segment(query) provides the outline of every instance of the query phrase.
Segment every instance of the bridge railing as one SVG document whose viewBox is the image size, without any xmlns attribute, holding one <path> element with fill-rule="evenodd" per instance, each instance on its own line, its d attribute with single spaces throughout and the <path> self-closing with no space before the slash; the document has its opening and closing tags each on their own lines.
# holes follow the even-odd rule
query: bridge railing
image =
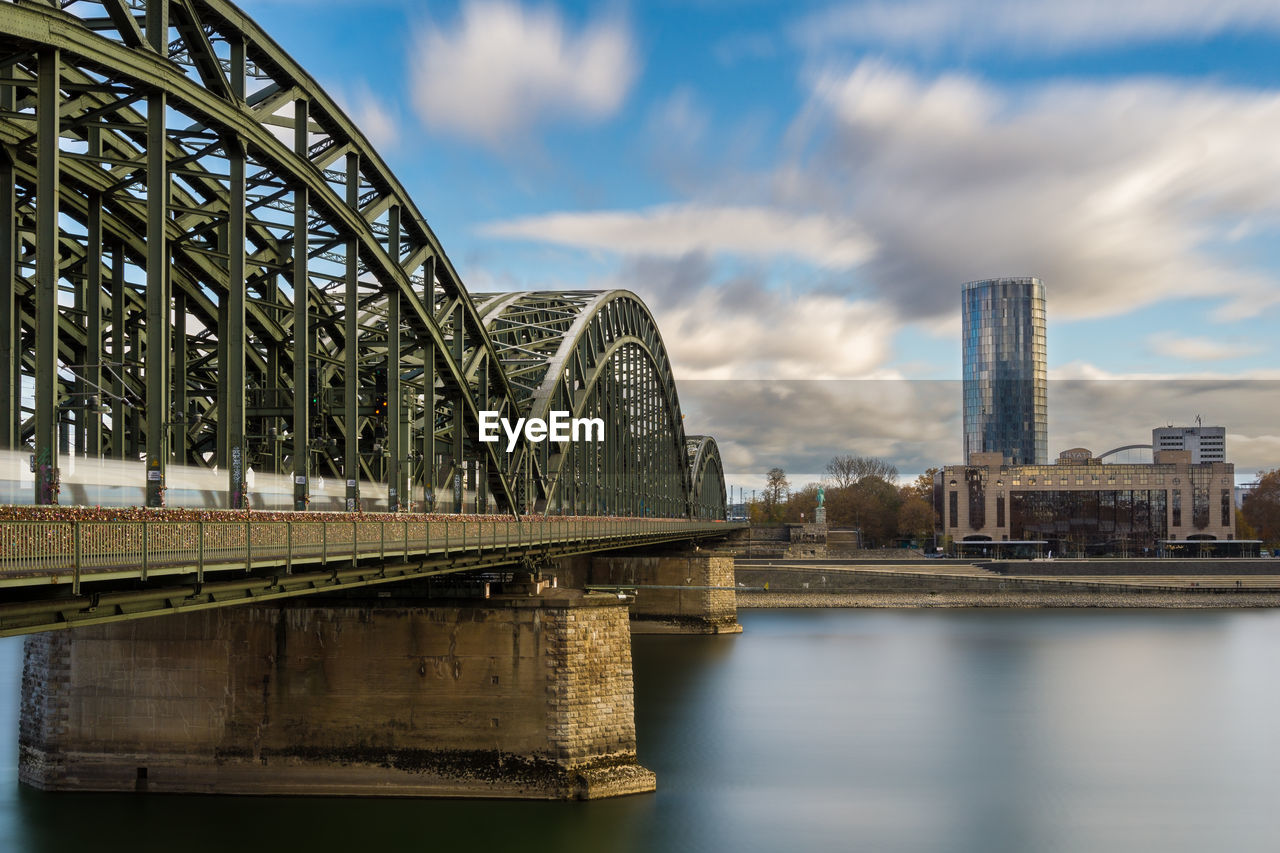
<svg viewBox="0 0 1280 853">
<path fill-rule="evenodd" d="M 295 521 L 0 521 L 0 582 L 48 576 L 55 582 L 65 577 L 78 585 L 82 577 L 98 574 L 134 574 L 145 580 L 149 574 L 245 569 L 279 564 L 289 573 L 296 563 L 327 563 L 331 560 L 363 560 L 461 554 L 482 555 L 496 551 L 529 550 L 568 543 L 619 542 L 725 530 L 726 523 L 675 519 L 600 519 L 566 517 L 531 520 L 404 521 L 302 519 Z"/>
</svg>

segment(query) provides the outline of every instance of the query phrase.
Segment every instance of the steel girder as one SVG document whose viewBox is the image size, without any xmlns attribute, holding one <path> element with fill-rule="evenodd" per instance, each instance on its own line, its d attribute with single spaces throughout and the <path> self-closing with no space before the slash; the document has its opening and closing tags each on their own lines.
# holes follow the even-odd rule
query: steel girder
<svg viewBox="0 0 1280 853">
<path fill-rule="evenodd" d="M 227 504 L 244 507 L 249 466 L 291 476 L 295 509 L 306 509 L 316 475 L 345 479 L 347 506 L 408 506 L 416 483 L 426 507 L 664 515 L 704 514 L 697 471 L 686 465 L 682 419 L 666 352 L 650 314 L 637 297 L 624 291 L 485 296 L 481 313 L 416 206 L 368 142 L 313 80 L 241 11 L 221 0 L 109 0 L 0 3 L 0 331 L 0 448 L 34 448 L 39 502 L 57 502 L 59 446 L 85 455 L 147 460 L 148 504 L 162 504 L 169 464 L 217 467 L 227 475 Z M 496 444 L 476 441 L 480 410 L 513 420 L 561 410 L 606 421 L 604 444 Z M 360 482 L 378 482 L 381 495 L 360 494 Z"/>
<path fill-rule="evenodd" d="M 58 434 L 75 430 L 75 450 L 147 459 L 150 503 L 162 503 L 168 462 L 218 466 L 228 473 L 232 505 L 241 505 L 247 466 L 288 471 L 297 482 L 294 506 L 305 509 L 314 474 L 386 481 L 391 507 L 404 506 L 410 477 L 423 484 L 425 499 L 468 469 L 477 499 L 516 509 L 511 474 L 524 470 L 525 442 L 510 455 L 472 441 L 479 405 L 512 414 L 514 402 L 471 299 L 421 214 L 367 141 L 309 76 L 234 6 L 214 0 L 0 4 L 0 191 L 7 195 L 0 239 L 0 320 L 18 357 L 0 358 L 0 410 L 7 414 L 0 440 L 7 448 L 33 443 L 41 466 L 38 500 L 56 502 Z M 447 410 L 444 427 L 427 429 L 427 397 L 432 411 Z M 21 405 L 24 377 L 35 379 L 35 404 Z M 413 423 L 423 440 L 409 447 Z"/>
</svg>

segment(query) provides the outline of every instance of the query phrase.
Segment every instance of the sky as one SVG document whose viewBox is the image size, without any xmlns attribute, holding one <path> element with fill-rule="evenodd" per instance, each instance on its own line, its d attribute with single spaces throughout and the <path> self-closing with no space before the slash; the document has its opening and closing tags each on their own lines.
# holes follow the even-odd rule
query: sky
<svg viewBox="0 0 1280 853">
<path fill-rule="evenodd" d="M 670 353 L 689 430 L 717 436 L 730 483 L 757 489 L 769 467 L 782 465 L 796 487 L 820 477 L 824 461 L 837 452 L 884 456 L 911 477 L 928 466 L 960 462 L 960 285 L 975 278 L 1036 275 L 1047 287 L 1050 453 L 1081 444 L 1097 451 L 1148 440 L 1151 427 L 1202 421 L 1228 427 L 1228 453 L 1242 482 L 1280 463 L 1275 329 L 1280 310 L 1280 5 L 1271 0 L 921 0 L 788 3 L 718 0 L 588 3 L 368 0 L 243 0 L 242 6 L 339 101 L 380 151 L 426 216 L 470 291 L 630 288 L 651 307 Z"/>
</svg>

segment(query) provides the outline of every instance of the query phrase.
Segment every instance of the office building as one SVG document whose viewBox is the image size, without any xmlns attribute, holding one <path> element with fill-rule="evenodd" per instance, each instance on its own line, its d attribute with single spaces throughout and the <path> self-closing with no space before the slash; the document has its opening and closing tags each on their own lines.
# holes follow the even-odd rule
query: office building
<svg viewBox="0 0 1280 853">
<path fill-rule="evenodd" d="M 1152 447 L 1153 453 L 1166 450 L 1183 450 L 1191 452 L 1192 463 L 1211 462 L 1225 462 L 1226 458 L 1225 447 L 1226 427 L 1214 426 L 1206 427 L 1198 425 L 1194 427 L 1177 427 L 1171 426 L 1152 429 Z"/>
<path fill-rule="evenodd" d="M 1045 287 L 1038 278 L 1002 278 L 967 282 L 962 289 L 963 349 L 963 406 L 964 458 L 969 462 L 974 454 L 999 453 L 1012 465 L 1047 463 L 1047 392 Z"/>
<path fill-rule="evenodd" d="M 1194 463 L 1188 450 L 1156 451 L 1153 464 L 1104 464 L 1087 449 L 1075 448 L 1061 453 L 1055 465 L 1013 465 L 996 453 L 973 454 L 969 465 L 944 467 L 935 478 L 935 505 L 942 530 L 960 554 L 1003 553 L 1013 556 L 1032 556 L 1049 552 L 1063 556 L 1113 555 L 1126 556 L 1157 556 L 1190 549 L 1201 552 L 1207 543 L 1235 540 L 1234 465 L 1221 461 Z"/>
</svg>

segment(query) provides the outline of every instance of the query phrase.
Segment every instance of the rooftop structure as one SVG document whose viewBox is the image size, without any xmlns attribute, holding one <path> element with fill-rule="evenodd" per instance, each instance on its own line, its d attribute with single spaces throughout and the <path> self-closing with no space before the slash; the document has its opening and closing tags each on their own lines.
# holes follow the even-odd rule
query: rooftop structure
<svg viewBox="0 0 1280 853">
<path fill-rule="evenodd" d="M 1152 444 L 1153 452 L 1168 450 L 1185 450 L 1191 452 L 1193 463 L 1226 461 L 1225 445 L 1226 435 L 1225 426 L 1193 426 L 1181 427 L 1169 426 L 1152 429 Z"/>
</svg>

